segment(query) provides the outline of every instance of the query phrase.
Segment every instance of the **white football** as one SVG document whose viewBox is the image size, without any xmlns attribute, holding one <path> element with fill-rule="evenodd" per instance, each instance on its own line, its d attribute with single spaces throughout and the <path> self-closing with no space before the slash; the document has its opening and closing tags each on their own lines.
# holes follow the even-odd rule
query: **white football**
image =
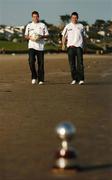
<svg viewBox="0 0 112 180">
<path fill-rule="evenodd" d="M 34 41 L 38 41 L 40 37 L 40 35 L 36 33 L 35 33 L 31 35 L 31 40 Z"/>
</svg>

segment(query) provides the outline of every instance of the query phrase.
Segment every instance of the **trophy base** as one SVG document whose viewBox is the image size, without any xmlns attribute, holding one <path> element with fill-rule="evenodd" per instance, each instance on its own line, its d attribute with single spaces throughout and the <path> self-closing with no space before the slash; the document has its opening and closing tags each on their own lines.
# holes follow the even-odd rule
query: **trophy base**
<svg viewBox="0 0 112 180">
<path fill-rule="evenodd" d="M 59 176 L 66 176 L 64 175 L 68 176 L 66 175 L 70 176 L 75 175 L 78 171 L 78 169 L 76 165 L 75 165 L 71 167 L 61 168 L 60 168 L 56 166 L 53 167 L 52 170 L 53 173 Z"/>
<path fill-rule="evenodd" d="M 78 167 L 75 161 L 77 156 L 76 151 L 72 148 L 66 150 L 62 148 L 61 150 L 60 148 L 60 150 L 56 152 L 56 156 L 55 159 L 56 157 L 55 163 L 53 167 L 54 172 L 55 171 L 61 172 L 65 171 L 63 172 L 68 171 L 77 171 L 78 169 Z"/>
</svg>

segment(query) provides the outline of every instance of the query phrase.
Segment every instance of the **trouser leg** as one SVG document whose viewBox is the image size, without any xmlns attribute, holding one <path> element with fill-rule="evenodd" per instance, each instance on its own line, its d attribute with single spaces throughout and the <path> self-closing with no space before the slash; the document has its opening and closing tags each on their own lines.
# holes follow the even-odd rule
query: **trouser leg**
<svg viewBox="0 0 112 180">
<path fill-rule="evenodd" d="M 68 58 L 70 67 L 71 75 L 71 76 L 73 80 L 77 80 L 76 69 L 76 56 L 75 49 L 70 47 L 68 49 Z"/>
<path fill-rule="evenodd" d="M 35 50 L 33 49 L 29 49 L 29 64 L 31 72 L 31 78 L 33 79 L 37 79 L 37 74 L 35 66 L 35 60 L 36 62 L 35 54 Z"/>
<path fill-rule="evenodd" d="M 77 47 L 76 49 L 77 55 L 77 79 L 78 81 L 83 80 L 84 80 L 84 71 L 83 58 L 83 49 L 81 47 Z"/>
<path fill-rule="evenodd" d="M 38 51 L 37 53 L 38 67 L 38 81 L 43 81 L 44 83 L 44 51 Z"/>
</svg>

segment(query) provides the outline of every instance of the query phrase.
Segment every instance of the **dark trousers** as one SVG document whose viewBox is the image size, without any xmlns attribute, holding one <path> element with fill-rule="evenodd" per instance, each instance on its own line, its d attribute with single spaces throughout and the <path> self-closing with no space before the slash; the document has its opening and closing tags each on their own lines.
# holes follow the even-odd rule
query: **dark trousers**
<svg viewBox="0 0 112 180">
<path fill-rule="evenodd" d="M 80 47 L 76 47 L 72 46 L 74 47 L 69 47 L 68 50 L 68 56 L 70 67 L 72 79 L 77 81 L 78 83 L 80 80 L 84 80 L 84 73 L 83 58 L 83 49 Z"/>
<path fill-rule="evenodd" d="M 39 51 L 31 48 L 30 50 L 29 48 L 29 64 L 31 72 L 31 78 L 33 79 L 37 79 L 38 76 L 38 81 L 44 81 L 44 51 Z M 38 69 L 36 69 L 35 63 L 37 62 L 38 66 Z"/>
</svg>

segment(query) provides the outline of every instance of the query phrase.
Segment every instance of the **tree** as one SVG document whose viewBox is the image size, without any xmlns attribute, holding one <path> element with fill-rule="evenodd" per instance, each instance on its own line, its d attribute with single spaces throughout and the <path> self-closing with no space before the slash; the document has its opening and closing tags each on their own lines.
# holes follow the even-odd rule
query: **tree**
<svg viewBox="0 0 112 180">
<path fill-rule="evenodd" d="M 61 22 L 64 24 L 62 25 L 67 25 L 65 24 L 69 23 L 70 19 L 70 15 L 66 15 L 68 14 L 64 15 L 62 15 L 60 16 Z"/>
<path fill-rule="evenodd" d="M 1 23 L 0 28 L 4 28 L 3 29 L 7 26 L 3 24 L 2 24 Z"/>
<path fill-rule="evenodd" d="M 87 26 L 89 24 L 85 21 L 80 21 L 78 22 L 84 25 L 82 26 Z"/>
<path fill-rule="evenodd" d="M 89 31 L 88 34 L 89 38 L 97 39 L 101 39 L 100 40 L 104 38 L 99 34 L 96 33 L 98 32 L 93 31 Z"/>
<path fill-rule="evenodd" d="M 94 24 L 96 28 L 100 30 L 104 28 L 106 22 L 105 21 L 101 19 L 97 19 Z"/>
</svg>

